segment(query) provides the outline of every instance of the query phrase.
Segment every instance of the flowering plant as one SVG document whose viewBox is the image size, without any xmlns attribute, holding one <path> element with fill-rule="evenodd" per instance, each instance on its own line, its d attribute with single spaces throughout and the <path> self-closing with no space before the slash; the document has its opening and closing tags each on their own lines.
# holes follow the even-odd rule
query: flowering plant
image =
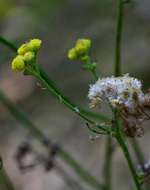
<svg viewBox="0 0 150 190">
<path fill-rule="evenodd" d="M 73 48 L 68 51 L 68 58 L 72 61 L 79 60 L 83 63 L 82 67 L 86 70 L 91 72 L 95 79 L 95 83 L 90 85 L 88 95 L 90 102 L 90 108 L 100 107 L 102 103 L 109 105 L 112 114 L 111 117 L 100 113 L 90 112 L 78 106 L 64 96 L 51 79 L 47 75 L 37 62 L 37 55 L 42 43 L 41 39 L 33 39 L 17 48 L 15 48 L 3 39 L 3 43 L 9 46 L 17 52 L 17 56 L 12 60 L 11 67 L 14 72 L 22 72 L 26 75 L 33 75 L 41 84 L 45 88 L 55 96 L 58 100 L 75 113 L 77 114 L 86 122 L 88 129 L 94 133 L 107 136 L 106 162 L 105 167 L 105 180 L 104 184 L 101 184 L 94 178 L 84 170 L 67 154 L 58 146 L 57 150 L 66 161 L 78 172 L 82 179 L 88 182 L 94 189 L 112 190 L 111 179 L 111 162 L 112 154 L 114 153 L 112 143 L 113 139 L 115 139 L 122 150 L 126 159 L 134 181 L 137 190 L 141 190 L 144 188 L 148 190 L 148 188 L 143 185 L 149 174 L 150 167 L 148 162 L 145 165 L 142 153 L 136 141 L 135 137 L 139 137 L 144 134 L 144 130 L 141 125 L 145 120 L 149 120 L 150 96 L 149 92 L 144 93 L 142 87 L 142 83 L 139 79 L 132 77 L 128 74 L 121 75 L 121 44 L 123 24 L 123 12 L 125 4 L 130 1 L 118 0 L 117 6 L 118 10 L 116 36 L 115 61 L 115 66 L 114 64 L 115 71 L 113 76 L 105 78 L 99 77 L 97 73 L 97 63 L 93 61 L 90 55 L 90 51 L 92 43 L 90 39 L 86 38 L 80 39 L 77 40 Z M 133 141 L 133 146 L 138 156 L 138 158 L 141 164 L 141 169 L 139 172 L 134 165 L 128 146 L 127 139 L 129 136 Z M 35 134 L 40 138 L 44 136 L 39 131 L 29 124 Z M 44 141 L 47 147 L 52 146 L 52 144 Z"/>
</svg>

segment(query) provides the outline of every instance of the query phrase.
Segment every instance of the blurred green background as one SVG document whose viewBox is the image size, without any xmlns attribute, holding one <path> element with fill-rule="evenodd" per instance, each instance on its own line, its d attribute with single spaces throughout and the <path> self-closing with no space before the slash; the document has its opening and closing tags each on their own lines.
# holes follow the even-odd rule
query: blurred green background
<svg viewBox="0 0 150 190">
<path fill-rule="evenodd" d="M 73 44 L 77 38 L 87 37 L 92 39 L 92 56 L 98 63 L 99 73 L 104 76 L 113 75 L 114 52 L 116 17 L 116 1 L 110 0 L 12 0 L 0 0 L 0 34 L 17 45 L 19 45 L 28 40 L 34 38 L 39 38 L 43 40 L 42 48 L 39 54 L 39 62 L 46 71 L 67 96 L 79 104 L 88 108 L 88 103 L 87 94 L 89 86 L 92 82 L 92 76 L 87 72 L 81 69 L 81 62 L 71 62 L 67 60 L 67 51 Z M 105 138 L 101 137 L 91 142 L 91 134 L 87 129 L 84 122 L 78 117 L 67 109 L 51 96 L 47 91 L 42 89 L 32 77 L 26 77 L 19 73 L 13 73 L 10 68 L 10 62 L 14 55 L 8 48 L 0 44 L 0 89 L 17 105 L 18 105 L 29 114 L 30 119 L 52 139 L 59 142 L 94 175 L 102 181 L 103 177 L 102 167 L 104 162 L 104 146 Z M 42 167 L 38 167 L 29 172 L 25 173 L 20 172 L 14 159 L 14 155 L 18 145 L 26 139 L 28 135 L 27 131 L 22 129 L 20 126 L 8 112 L 6 108 L 1 103 L 0 108 L 0 153 L 3 157 L 5 167 L 17 190 L 66 190 L 72 189 L 64 179 L 64 175 L 55 168 L 47 174 Z M 128 73 L 142 80 L 144 84 L 144 88 L 149 88 L 150 80 L 149 74 L 150 68 L 150 0 L 131 0 L 131 3 L 126 5 L 125 10 L 125 14 L 123 40 L 123 73 Z M 133 184 L 125 161 L 121 153 L 120 149 L 117 149 L 113 159 L 113 181 L 114 189 L 119 190 L 125 190 Z M 142 148 L 148 161 L 150 156 L 150 149 L 148 145 L 149 139 L 149 124 L 147 123 L 145 127 L 145 135 L 140 140 Z M 91 188 L 82 183 L 72 171 L 65 165 L 58 160 L 59 163 L 66 172 L 75 179 L 87 190 Z M 5 185 L 1 185 L 0 189 L 5 190 Z"/>
</svg>

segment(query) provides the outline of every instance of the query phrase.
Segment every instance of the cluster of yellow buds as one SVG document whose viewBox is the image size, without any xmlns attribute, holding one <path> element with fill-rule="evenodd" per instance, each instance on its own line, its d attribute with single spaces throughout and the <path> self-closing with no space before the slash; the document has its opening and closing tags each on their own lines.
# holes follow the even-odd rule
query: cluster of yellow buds
<svg viewBox="0 0 150 190">
<path fill-rule="evenodd" d="M 68 58 L 71 60 L 82 59 L 80 60 L 85 61 L 87 60 L 89 56 L 88 57 L 89 50 L 91 46 L 91 40 L 89 39 L 78 39 L 75 44 L 75 46 L 68 51 Z"/>
<path fill-rule="evenodd" d="M 17 51 L 18 55 L 14 58 L 11 64 L 12 70 L 15 71 L 21 71 L 25 70 L 26 65 L 27 65 L 33 62 L 34 60 L 35 62 L 36 54 L 40 48 L 41 46 L 42 41 L 39 39 L 33 39 L 28 42 L 23 44 L 19 47 Z"/>
</svg>

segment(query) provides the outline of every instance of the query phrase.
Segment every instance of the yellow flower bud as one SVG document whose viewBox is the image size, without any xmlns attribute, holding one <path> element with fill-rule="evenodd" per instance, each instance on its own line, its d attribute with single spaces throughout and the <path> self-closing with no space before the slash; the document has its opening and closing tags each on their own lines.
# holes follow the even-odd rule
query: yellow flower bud
<svg viewBox="0 0 150 190">
<path fill-rule="evenodd" d="M 18 55 L 18 56 L 14 58 L 11 65 L 12 69 L 12 70 L 17 72 L 18 71 L 23 71 L 25 68 L 24 57 L 22 55 Z"/>
<path fill-rule="evenodd" d="M 69 50 L 68 53 L 68 59 L 73 60 L 77 59 L 77 54 L 75 48 L 73 48 Z"/>
<path fill-rule="evenodd" d="M 28 62 L 33 61 L 35 57 L 35 53 L 30 51 L 24 54 L 24 61 Z"/>
<path fill-rule="evenodd" d="M 28 44 L 29 51 L 38 51 L 40 49 L 42 41 L 39 39 L 32 39 Z"/>
<path fill-rule="evenodd" d="M 78 55 L 82 55 L 88 53 L 89 50 L 91 46 L 91 40 L 87 39 L 80 39 L 78 40 L 77 41 L 75 47 L 75 49 Z"/>
<path fill-rule="evenodd" d="M 28 44 L 26 43 L 24 44 L 23 44 L 18 48 L 17 53 L 20 55 L 24 55 L 27 51 L 28 53 Z"/>
</svg>

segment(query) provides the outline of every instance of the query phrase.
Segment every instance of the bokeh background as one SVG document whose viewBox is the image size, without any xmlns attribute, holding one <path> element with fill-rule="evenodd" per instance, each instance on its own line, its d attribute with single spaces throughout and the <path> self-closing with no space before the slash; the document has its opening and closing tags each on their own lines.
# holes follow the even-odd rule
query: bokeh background
<svg viewBox="0 0 150 190">
<path fill-rule="evenodd" d="M 113 75 L 114 52 L 116 17 L 116 1 L 112 0 L 13 0 L 0 0 L 0 34 L 8 39 L 18 45 L 32 38 L 40 38 L 43 42 L 39 55 L 39 62 L 64 93 L 66 95 L 77 103 L 88 108 L 88 103 L 87 94 L 89 86 L 92 82 L 92 76 L 87 72 L 81 69 L 81 62 L 71 62 L 67 60 L 67 51 L 73 44 L 77 38 L 87 37 L 92 39 L 92 56 L 98 63 L 99 73 L 104 76 Z M 10 62 L 14 55 L 8 48 L 0 44 L 0 88 L 15 104 L 19 106 L 28 113 L 30 119 L 49 137 L 60 144 L 86 168 L 101 181 L 103 181 L 104 148 L 105 138 L 101 136 L 97 138 L 87 130 L 85 123 L 77 116 L 66 108 L 46 91 L 39 86 L 34 78 L 30 77 L 26 77 L 19 73 L 13 73 L 10 68 Z M 77 177 L 73 171 L 68 166 L 58 159 L 58 167 L 46 173 L 42 166 L 38 166 L 32 170 L 25 172 L 20 171 L 14 158 L 15 153 L 19 145 L 30 138 L 33 141 L 26 130 L 21 127 L 2 104 L 0 104 L 0 155 L 3 157 L 4 165 L 16 189 L 17 190 L 48 190 L 91 189 Z M 144 84 L 144 89 L 150 87 L 150 23 L 150 0 L 131 0 L 130 4 L 126 5 L 125 10 L 124 30 L 123 39 L 123 73 L 128 73 L 142 80 Z M 129 171 L 126 163 L 119 148 L 116 148 L 113 160 L 113 185 L 115 190 L 125 190 L 133 185 Z M 147 160 L 149 160 L 150 155 L 149 138 L 149 124 L 145 124 L 145 136 L 139 139 L 140 143 Z M 79 187 L 74 183 L 70 185 L 70 181 L 69 176 L 81 186 Z M 6 184 L 0 184 L 0 190 L 7 190 Z M 36 148 L 39 146 L 36 141 Z M 92 141 L 93 137 L 96 140 Z M 135 165 L 137 160 L 135 158 Z"/>
</svg>

